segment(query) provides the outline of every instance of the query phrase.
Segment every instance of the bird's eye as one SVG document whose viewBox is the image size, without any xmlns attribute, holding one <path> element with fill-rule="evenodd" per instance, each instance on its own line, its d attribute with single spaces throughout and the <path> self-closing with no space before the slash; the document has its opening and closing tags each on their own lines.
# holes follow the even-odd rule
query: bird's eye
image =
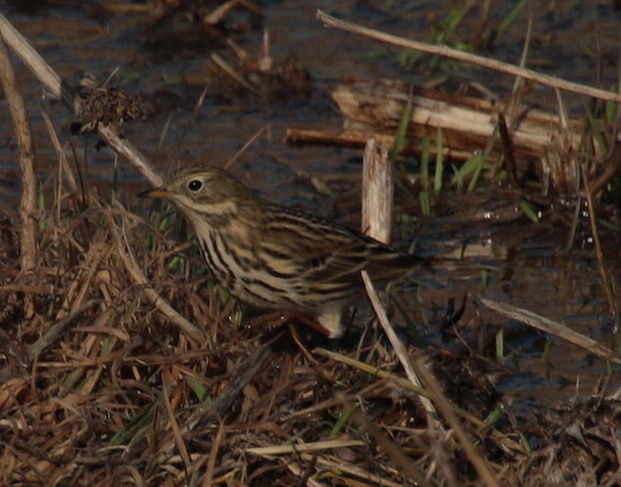
<svg viewBox="0 0 621 487">
<path fill-rule="evenodd" d="M 189 190 L 194 192 L 198 191 L 202 188 L 203 184 L 204 183 L 200 180 L 198 179 L 194 179 L 190 181 L 189 182 L 187 186 Z"/>
</svg>

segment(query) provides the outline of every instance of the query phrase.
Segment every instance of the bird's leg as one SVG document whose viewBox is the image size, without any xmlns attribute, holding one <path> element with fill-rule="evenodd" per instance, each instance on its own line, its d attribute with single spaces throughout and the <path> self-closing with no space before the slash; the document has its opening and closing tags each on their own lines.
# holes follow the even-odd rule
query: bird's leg
<svg viewBox="0 0 621 487">
<path fill-rule="evenodd" d="M 255 317 L 249 320 L 249 327 L 252 328 L 258 327 L 262 327 L 268 324 L 278 325 L 279 326 L 289 321 L 288 316 L 286 312 L 278 311 L 274 311 L 272 312 L 268 312 Z"/>
<path fill-rule="evenodd" d="M 296 321 L 300 322 L 304 325 L 309 327 L 325 336 L 330 336 L 330 332 L 315 320 L 313 320 L 302 314 L 290 311 L 275 311 L 263 314 L 250 320 L 249 327 L 261 327 L 269 324 L 278 326 Z"/>
<path fill-rule="evenodd" d="M 306 358 L 309 364 L 314 368 L 316 372 L 321 378 L 333 383 L 335 379 L 326 372 L 318 361 L 314 358 L 309 350 L 303 344 L 293 324 L 295 322 L 299 322 L 311 328 L 325 336 L 329 337 L 329 331 L 313 320 L 299 313 L 288 311 L 276 311 L 266 313 L 250 321 L 250 326 L 261 326 L 269 323 L 273 324 L 275 322 L 279 325 L 285 324 L 289 325 L 290 336 L 300 351 Z"/>
<path fill-rule="evenodd" d="M 289 316 L 287 322 L 297 321 L 306 326 L 307 326 L 321 334 L 325 336 L 330 337 L 331 333 L 328 329 L 324 327 L 318 322 L 302 314 L 294 312 L 288 312 Z"/>
<path fill-rule="evenodd" d="M 294 342 L 300 351 L 306 358 L 308 362 L 313 368 L 319 377 L 324 380 L 331 383 L 335 383 L 335 378 L 327 371 L 326 371 L 318 360 L 314 358 L 312 354 L 301 341 L 296 329 L 290 323 L 289 325 L 291 336 Z"/>
</svg>

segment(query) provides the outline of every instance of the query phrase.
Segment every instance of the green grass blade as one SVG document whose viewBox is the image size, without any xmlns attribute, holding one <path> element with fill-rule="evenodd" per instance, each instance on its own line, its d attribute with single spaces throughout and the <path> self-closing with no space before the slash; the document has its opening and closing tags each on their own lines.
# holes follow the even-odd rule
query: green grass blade
<svg viewBox="0 0 621 487">
<path fill-rule="evenodd" d="M 519 206 L 522 211 L 531 221 L 535 223 L 539 223 L 540 219 L 536 212 L 528 202 L 524 200 L 520 200 L 519 205 Z"/>
<path fill-rule="evenodd" d="M 428 190 L 426 189 L 425 189 L 420 192 L 419 196 L 421 207 L 421 213 L 425 216 L 429 216 L 431 213 L 430 195 Z"/>
<path fill-rule="evenodd" d="M 425 136 L 422 141 L 422 147 L 421 156 L 420 163 L 421 161 L 420 169 L 421 181 L 422 187 L 426 190 L 429 186 L 429 171 L 430 149 L 430 140 L 429 136 Z"/>
<path fill-rule="evenodd" d="M 436 161 L 434 179 L 434 194 L 439 194 L 442 188 L 442 178 L 444 171 L 444 162 L 443 149 L 442 130 L 438 126 L 436 141 Z"/>
<path fill-rule="evenodd" d="M 502 328 L 496 333 L 496 358 L 501 361 L 504 357 L 504 332 Z"/>
<path fill-rule="evenodd" d="M 460 167 L 456 170 L 451 180 L 452 184 L 456 185 L 458 189 L 463 188 L 464 181 L 468 176 L 472 175 L 472 179 L 469 186 L 468 190 L 472 192 L 482 170 L 486 165 L 486 158 L 484 154 L 479 151 L 475 151 L 469 159 Z"/>
<path fill-rule="evenodd" d="M 519 0 L 514 6 L 509 13 L 499 24 L 497 28 L 492 30 L 489 35 L 485 46 L 489 49 L 493 46 L 497 38 L 504 34 L 507 29 L 514 23 L 529 2 L 529 0 Z"/>
<path fill-rule="evenodd" d="M 474 154 L 475 160 L 475 164 L 474 168 L 475 168 L 473 175 L 468 187 L 468 192 L 474 191 L 478 182 L 482 171 L 485 166 L 486 157 L 483 153 L 479 152 Z"/>
<path fill-rule="evenodd" d="M 392 162 L 400 155 L 404 147 L 412 112 L 412 102 L 410 97 L 407 102 L 394 138 L 392 146 L 389 152 L 389 158 Z"/>
</svg>

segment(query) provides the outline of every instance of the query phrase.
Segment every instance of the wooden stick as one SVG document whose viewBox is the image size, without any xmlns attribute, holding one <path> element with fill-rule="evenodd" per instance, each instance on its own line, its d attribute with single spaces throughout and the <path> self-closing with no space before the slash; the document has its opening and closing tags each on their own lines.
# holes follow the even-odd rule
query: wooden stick
<svg viewBox="0 0 621 487">
<path fill-rule="evenodd" d="M 487 307 L 507 317 L 521 322 L 545 332 L 558 337 L 568 342 L 578 346 L 599 357 L 612 362 L 618 365 L 621 364 L 621 358 L 617 357 L 614 351 L 587 336 L 575 331 L 561 323 L 551 320 L 531 311 L 513 306 L 509 304 L 495 301 L 485 298 L 480 298 L 480 302 Z"/>
<path fill-rule="evenodd" d="M 333 17 L 318 9 L 316 16 L 328 27 L 332 27 L 356 34 L 364 36 L 390 44 L 409 49 L 413 49 L 431 54 L 439 55 L 459 60 L 534 81 L 544 85 L 616 103 L 621 103 L 621 95 L 611 92 L 571 82 L 555 77 L 543 74 L 521 67 L 461 51 L 453 49 L 443 45 L 433 45 L 407 39 L 365 27 Z"/>
<path fill-rule="evenodd" d="M 0 39 L 0 80 L 6 97 L 13 122 L 15 135 L 19 149 L 19 160 L 21 172 L 22 192 L 19 209 L 21 222 L 20 233 L 20 262 L 21 272 L 31 271 L 37 264 L 36 229 L 36 223 L 34 218 L 37 202 L 37 186 L 36 182 L 34 150 L 30 125 L 26 108 L 5 43 Z M 34 310 L 27 309 L 27 316 Z M 30 302 L 27 308 L 33 307 Z"/>
<path fill-rule="evenodd" d="M 362 270 L 361 275 L 368 297 L 379 321 L 400 362 L 406 373 L 407 378 L 415 387 L 422 388 L 422 386 L 403 343 L 397 335 L 390 321 L 387 316 L 386 311 L 381 303 L 372 281 L 366 270 Z M 429 426 L 437 429 L 441 428 L 434 405 L 427 397 L 420 395 L 419 398 L 427 414 L 427 418 Z"/>
<path fill-rule="evenodd" d="M 386 146 L 392 146 L 394 139 L 394 134 L 386 134 L 382 132 L 375 132 L 371 133 L 367 130 L 337 129 L 306 129 L 291 127 L 286 128 L 285 140 L 294 143 L 300 143 L 304 142 L 331 145 L 340 145 L 350 147 L 365 147 L 367 142 L 370 138 L 374 138 L 382 144 Z M 467 160 L 472 154 L 472 150 L 462 150 L 444 145 L 442 151 L 444 157 L 459 160 Z M 408 139 L 402 153 L 405 154 L 419 154 L 422 150 L 422 145 L 420 140 L 414 140 Z M 430 153 L 435 156 L 437 147 L 433 143 L 430 149 Z"/>
<path fill-rule="evenodd" d="M 362 231 L 378 241 L 388 244 L 391 240 L 393 201 L 393 178 L 392 163 L 388 159 L 388 152 L 387 147 L 372 138 L 367 142 L 364 154 L 362 184 Z"/>
</svg>

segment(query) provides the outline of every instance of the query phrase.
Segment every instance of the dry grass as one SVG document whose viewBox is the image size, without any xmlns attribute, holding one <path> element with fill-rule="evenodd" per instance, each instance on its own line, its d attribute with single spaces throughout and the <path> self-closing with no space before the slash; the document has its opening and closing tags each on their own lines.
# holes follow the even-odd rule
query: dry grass
<svg viewBox="0 0 621 487">
<path fill-rule="evenodd" d="M 513 413 L 487 377 L 509 372 L 470 351 L 458 356 L 440 351 L 423 354 L 409 343 L 398 355 L 374 330 L 348 340 L 328 344 L 304 329 L 278 326 L 270 317 L 247 318 L 236 305 L 196 271 L 204 266 L 188 249 L 167 216 L 148 222 L 116 201 L 109 202 L 92 187 L 68 190 L 72 185 L 63 181 L 53 191 L 45 187 L 45 202 L 35 215 L 37 233 L 34 266 L 23 266 L 23 230 L 15 213 L 0 214 L 0 485 L 24 486 L 175 485 L 289 486 L 506 485 L 617 485 L 621 483 L 620 401 L 618 395 L 604 396 L 605 383 L 587 400 L 557 409 Z M 412 360 L 421 372 L 422 391 L 406 380 L 399 361 Z M 419 392 L 429 398 L 441 417 L 422 407 Z M 155 184 L 160 176 L 145 169 L 145 179 Z"/>
<path fill-rule="evenodd" d="M 115 204 L 106 204 L 90 189 L 85 200 L 78 194 L 65 194 L 37 216 L 40 236 L 37 268 L 27 275 L 18 273 L 17 229 L 8 214 L 2 218 L 2 249 L 6 259 L 2 268 L 2 359 L 0 398 L 1 484 L 5 485 L 415 485 L 484 485 L 447 424 L 429 425 L 417 395 L 404 377 L 393 350 L 372 332 L 355 342 L 327 343 L 340 352 L 312 350 L 316 335 L 246 326 L 251 322 L 213 286 L 188 272 L 203 265 L 158 228 L 171 226 L 164 221 L 148 222 Z M 506 414 L 493 428 L 452 405 L 479 455 L 502 485 L 533 485 L 553 472 L 560 486 L 579 478 L 610 480 L 618 469 L 618 398 L 600 399 L 589 404 L 541 416 L 539 424 Z M 430 360 L 440 366 L 446 394 L 482 419 L 497 405 L 497 395 L 485 380 L 485 361 L 439 354 Z M 161 312 L 161 304 L 148 295 L 149 289 L 196 326 L 189 335 Z M 34 314 L 26 317 L 21 308 L 25 298 L 34 303 Z M 572 462 L 569 450 L 580 450 L 583 462 Z M 134 269 L 143 270 L 149 285 L 140 283 Z M 532 454 L 522 445 L 525 437 L 536 447 Z M 598 444 L 597 455 L 583 445 Z M 406 352 L 413 357 L 419 354 L 410 345 Z"/>
</svg>

